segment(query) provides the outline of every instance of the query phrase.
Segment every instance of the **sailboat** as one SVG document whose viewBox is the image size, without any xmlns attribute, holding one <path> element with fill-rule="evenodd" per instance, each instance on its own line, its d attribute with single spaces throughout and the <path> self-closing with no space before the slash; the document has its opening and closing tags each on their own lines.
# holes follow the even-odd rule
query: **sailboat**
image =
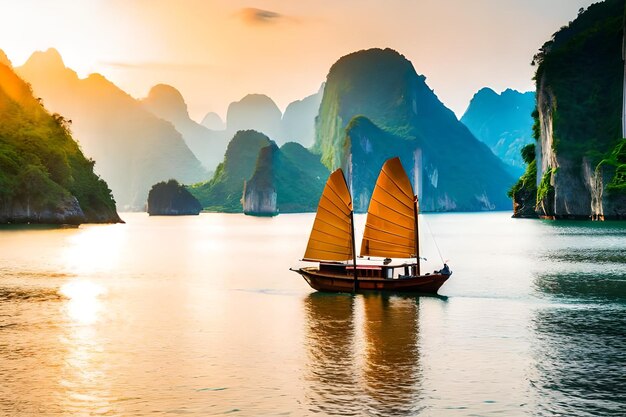
<svg viewBox="0 0 626 417">
<path fill-rule="evenodd" d="M 420 268 L 418 229 L 418 200 L 399 158 L 395 156 L 384 163 L 378 178 L 370 201 L 360 253 L 361 263 L 357 265 L 352 200 L 342 169 L 337 169 L 329 177 L 322 194 L 303 261 L 319 263 L 317 267 L 304 267 L 292 270 L 300 274 L 312 288 L 319 291 L 338 292 L 372 291 L 393 292 L 414 292 L 435 294 L 452 274 L 446 263 L 441 270 L 422 275 Z M 380 260 L 372 262 L 372 257 Z"/>
</svg>

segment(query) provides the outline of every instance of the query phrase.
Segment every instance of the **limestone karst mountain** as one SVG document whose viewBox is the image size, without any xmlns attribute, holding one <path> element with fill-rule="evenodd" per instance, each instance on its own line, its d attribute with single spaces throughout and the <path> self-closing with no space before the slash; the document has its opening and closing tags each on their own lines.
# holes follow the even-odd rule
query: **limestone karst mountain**
<svg viewBox="0 0 626 417">
<path fill-rule="evenodd" d="M 624 33 L 625 5 L 623 0 L 607 0 L 593 5 L 580 13 L 576 19 L 560 29 L 540 49 L 532 61 L 537 65 L 536 80 L 537 109 L 534 113 L 534 134 L 537 140 L 534 160 L 529 159 L 528 169 L 511 191 L 516 210 L 515 215 L 529 215 L 522 208 L 534 207 L 536 215 L 552 218 L 626 219 L 626 141 L 622 127 L 625 64 L 623 60 L 626 37 Z"/>
<path fill-rule="evenodd" d="M 312 154 L 299 143 L 289 142 L 279 148 L 273 141 L 271 144 L 261 149 L 257 158 L 255 170 L 252 176 L 246 183 L 243 200 L 243 209 L 246 214 L 265 215 L 272 215 L 280 213 L 305 212 L 311 212 L 315 211 L 329 172 L 321 163 L 317 155 Z"/>
<path fill-rule="evenodd" d="M 260 215 L 271 215 L 279 213 L 315 211 L 316 207 L 329 172 L 321 163 L 318 156 L 313 154 L 298 143 L 290 142 L 285 144 L 280 148 L 264 134 L 251 130 L 237 132 L 228 145 L 223 161 L 218 167 L 212 179 L 205 183 L 192 185 L 189 190 L 201 203 L 204 208 L 210 211 L 237 212 Z"/>
<path fill-rule="evenodd" d="M 419 194 L 421 209 L 427 211 L 463 211 L 508 209 L 512 206 L 505 193 L 514 181 L 504 164 L 459 121 L 452 112 L 443 105 L 425 82 L 425 77 L 417 74 L 411 62 L 394 50 L 371 49 L 353 53 L 339 59 L 331 68 L 328 74 L 316 126 L 316 138 L 313 150 L 321 155 L 322 162 L 330 169 L 343 167 L 351 179 L 356 211 L 366 211 L 375 180 L 370 180 L 379 171 L 385 159 L 399 155 Z"/>
<path fill-rule="evenodd" d="M 241 130 L 255 130 L 264 134 L 274 140 L 281 137 L 281 123 L 282 113 L 272 99 L 265 95 L 259 94 L 248 94 L 240 100 L 229 105 L 227 113 L 227 131 L 234 133 Z"/>
<path fill-rule="evenodd" d="M 72 120 L 71 129 L 86 156 L 96 161 L 95 170 L 109 184 L 120 210 L 143 210 L 150 187 L 157 182 L 174 178 L 182 182 L 191 183 L 206 179 L 207 173 L 185 143 L 181 135 L 170 123 L 159 118 L 143 108 L 139 102 L 99 74 L 92 74 L 82 80 L 75 72 L 65 66 L 57 50 L 50 49 L 45 52 L 35 52 L 24 65 L 15 70 L 31 84 L 36 97 L 41 97 L 46 107 Z"/>
<path fill-rule="evenodd" d="M 242 206 L 241 201 L 245 182 L 251 178 L 254 172 L 259 152 L 263 147 L 268 146 L 271 142 L 267 136 L 253 130 L 246 130 L 237 132 L 229 143 L 222 161 L 217 167 L 213 176 L 209 181 L 191 186 L 189 190 L 200 202 L 204 208 L 210 211 L 227 212 L 242 212 Z"/>
</svg>

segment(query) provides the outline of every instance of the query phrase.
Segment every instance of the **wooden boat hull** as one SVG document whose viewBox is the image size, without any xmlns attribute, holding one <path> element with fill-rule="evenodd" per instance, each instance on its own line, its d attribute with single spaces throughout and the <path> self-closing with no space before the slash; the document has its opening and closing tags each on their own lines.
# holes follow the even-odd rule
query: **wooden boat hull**
<svg viewBox="0 0 626 417">
<path fill-rule="evenodd" d="M 360 277 L 358 278 L 356 291 L 401 292 L 412 292 L 428 294 L 436 294 L 439 289 L 451 275 L 435 273 L 426 275 L 405 277 L 389 279 L 385 278 Z M 354 277 L 345 275 L 329 274 L 320 272 L 318 268 L 301 268 L 292 270 L 299 273 L 313 289 L 325 292 L 354 292 Z"/>
</svg>

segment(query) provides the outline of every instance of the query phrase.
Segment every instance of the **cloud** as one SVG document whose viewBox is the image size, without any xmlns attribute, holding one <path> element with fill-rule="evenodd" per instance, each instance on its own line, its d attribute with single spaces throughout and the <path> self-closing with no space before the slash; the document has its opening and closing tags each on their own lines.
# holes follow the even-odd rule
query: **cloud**
<svg viewBox="0 0 626 417">
<path fill-rule="evenodd" d="M 247 24 L 253 25 L 254 24 L 271 24 L 276 23 L 280 20 L 285 19 L 285 16 L 279 13 L 271 11 L 254 8 L 242 8 L 235 14 L 238 16 Z"/>
</svg>

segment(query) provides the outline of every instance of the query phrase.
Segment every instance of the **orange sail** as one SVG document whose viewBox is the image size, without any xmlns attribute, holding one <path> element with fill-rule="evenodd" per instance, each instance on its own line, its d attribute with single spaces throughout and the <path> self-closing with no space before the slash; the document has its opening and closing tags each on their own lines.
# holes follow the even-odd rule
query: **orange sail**
<svg viewBox="0 0 626 417">
<path fill-rule="evenodd" d="M 330 175 L 322 194 L 313 227 L 305 253 L 304 259 L 318 261 L 345 261 L 353 258 L 352 245 L 352 222 L 351 218 L 352 208 L 352 200 L 342 170 L 338 169 Z"/>
<path fill-rule="evenodd" d="M 416 204 L 411 183 L 401 164 L 400 159 L 396 157 L 388 160 L 384 163 L 376 183 L 369 206 L 364 234 L 361 247 L 361 256 L 391 257 L 400 258 L 410 258 L 416 256 Z"/>
</svg>

